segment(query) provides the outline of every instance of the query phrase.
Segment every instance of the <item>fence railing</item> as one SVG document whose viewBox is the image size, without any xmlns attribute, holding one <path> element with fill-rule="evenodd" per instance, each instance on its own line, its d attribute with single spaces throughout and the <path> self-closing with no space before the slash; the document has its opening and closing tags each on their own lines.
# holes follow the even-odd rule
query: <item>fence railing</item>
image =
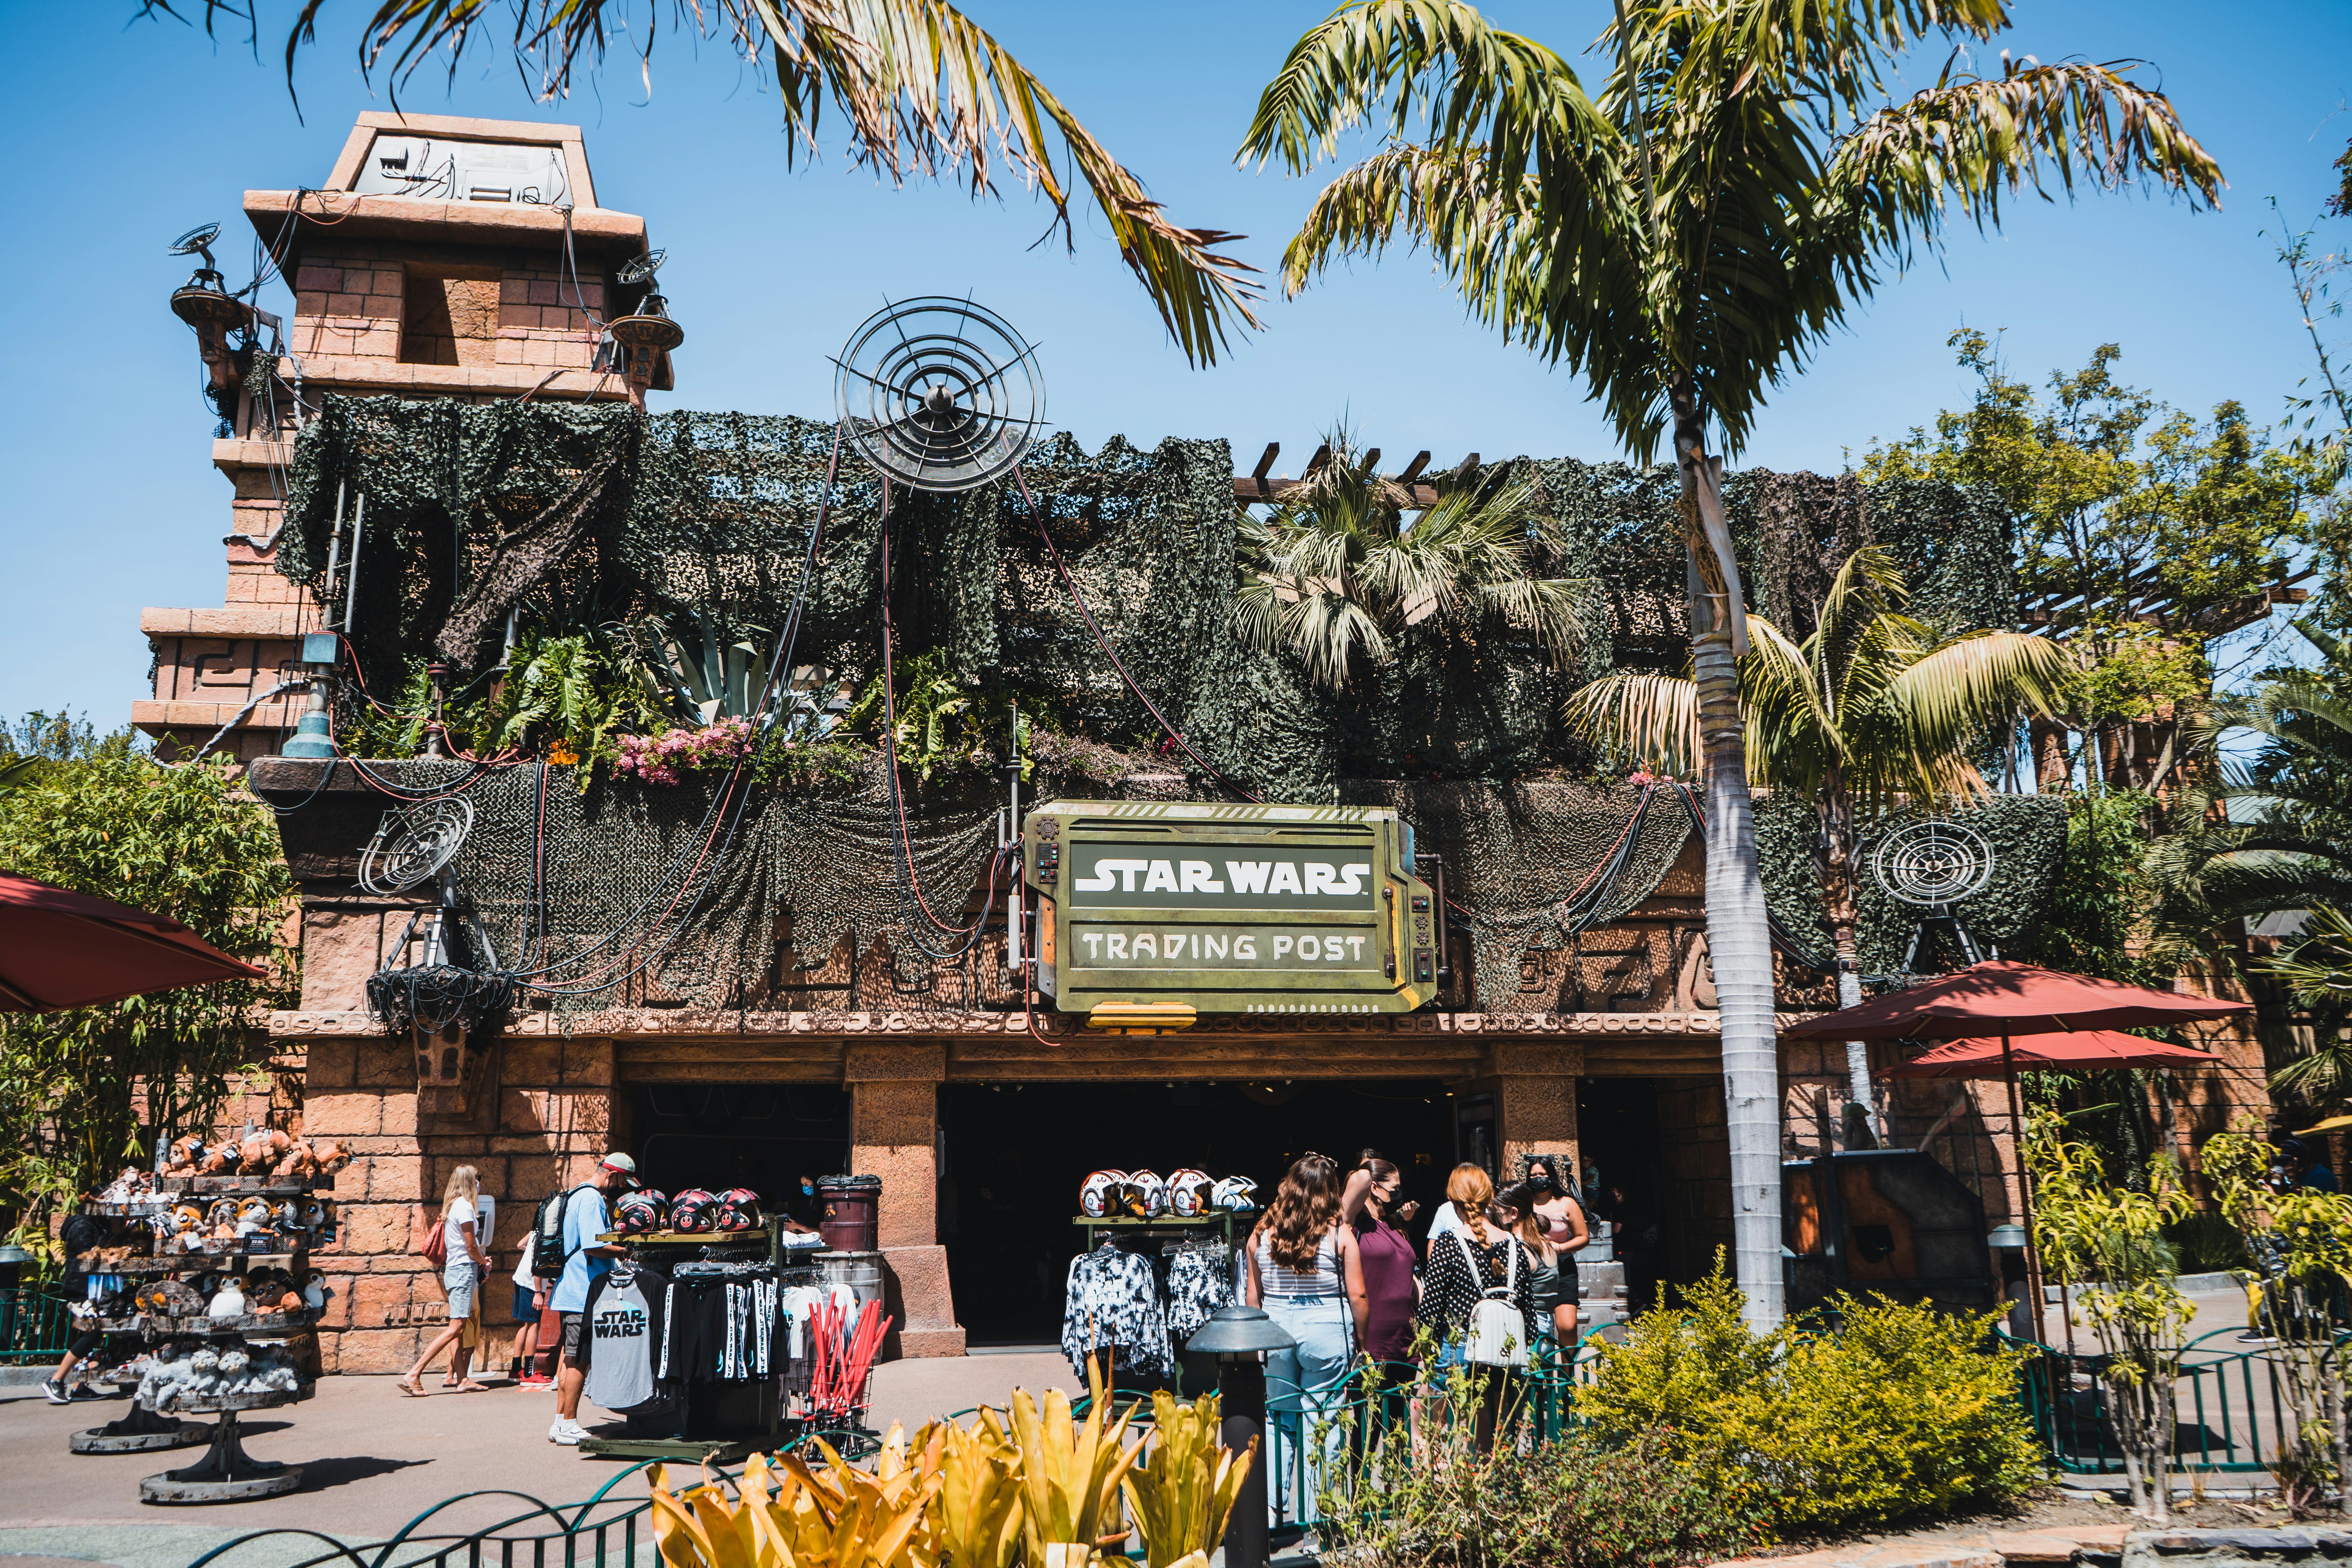
<svg viewBox="0 0 2352 1568">
<path fill-rule="evenodd" d="M 2183 1470 L 2241 1474 L 2269 1470 L 2279 1459 L 2283 1440 L 2292 1438 L 2295 1420 L 2277 1344 L 2247 1341 L 2240 1330 L 2221 1330 L 2200 1336 L 2185 1347 L 2176 1387 L 2172 1462 Z M 2022 1380 L 2024 1399 L 2038 1433 L 2060 1469 L 2071 1473 L 2114 1473 L 2124 1469 L 2124 1457 L 2110 1409 L 2111 1395 L 2100 1373 L 2106 1358 L 2095 1353 L 2074 1352 L 2003 1335 L 2006 1342 L 2029 1352 Z"/>
<path fill-rule="evenodd" d="M 66 1301 L 40 1284 L 0 1289 L 0 1364 L 34 1364 L 59 1360 L 72 1336 Z"/>
</svg>

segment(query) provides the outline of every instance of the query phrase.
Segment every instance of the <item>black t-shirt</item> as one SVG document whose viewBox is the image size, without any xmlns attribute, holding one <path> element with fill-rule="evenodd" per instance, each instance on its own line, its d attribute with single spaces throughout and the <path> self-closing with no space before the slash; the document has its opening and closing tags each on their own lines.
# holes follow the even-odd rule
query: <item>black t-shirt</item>
<svg viewBox="0 0 2352 1568">
<path fill-rule="evenodd" d="M 108 1226 L 97 1216 L 79 1213 L 66 1218 L 60 1231 L 60 1246 L 65 1257 L 61 1288 L 68 1300 L 79 1300 L 86 1293 L 88 1274 L 79 1260 L 84 1252 L 107 1245 Z"/>
</svg>

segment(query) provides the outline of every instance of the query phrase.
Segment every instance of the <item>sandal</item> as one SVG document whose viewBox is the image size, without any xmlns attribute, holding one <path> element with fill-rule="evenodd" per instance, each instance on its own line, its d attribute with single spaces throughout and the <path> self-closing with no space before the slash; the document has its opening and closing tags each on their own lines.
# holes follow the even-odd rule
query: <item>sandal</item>
<svg viewBox="0 0 2352 1568">
<path fill-rule="evenodd" d="M 410 1379 L 404 1377 L 396 1384 L 396 1387 L 403 1395 L 412 1397 L 426 1397 L 425 1391 Z"/>
</svg>

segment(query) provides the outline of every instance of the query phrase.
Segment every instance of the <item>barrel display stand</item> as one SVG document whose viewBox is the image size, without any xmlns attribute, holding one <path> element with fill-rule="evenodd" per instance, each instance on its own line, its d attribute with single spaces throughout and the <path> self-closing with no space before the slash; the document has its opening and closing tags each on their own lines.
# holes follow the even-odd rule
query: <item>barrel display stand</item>
<svg viewBox="0 0 2352 1568">
<path fill-rule="evenodd" d="M 242 1411 L 279 1407 L 310 1397 L 309 1388 L 289 1391 L 263 1391 L 192 1403 L 185 1407 L 196 1414 L 217 1413 L 211 1448 L 197 1464 L 148 1477 L 140 1482 L 141 1501 L 152 1504 L 205 1504 L 251 1500 L 284 1494 L 300 1487 L 304 1471 L 300 1465 L 253 1459 L 241 1449 L 238 1416 Z"/>
</svg>

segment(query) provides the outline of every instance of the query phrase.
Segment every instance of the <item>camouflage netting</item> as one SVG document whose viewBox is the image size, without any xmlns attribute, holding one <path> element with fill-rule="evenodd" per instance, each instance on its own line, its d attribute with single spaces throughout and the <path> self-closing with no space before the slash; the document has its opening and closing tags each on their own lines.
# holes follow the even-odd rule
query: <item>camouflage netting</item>
<svg viewBox="0 0 2352 1568">
<path fill-rule="evenodd" d="M 1397 805 L 1448 865 L 1449 893 L 1471 911 L 1480 1001 L 1497 1007 L 1516 987 L 1519 952 L 1559 945 L 1647 897 L 1685 839 L 1689 819 L 1665 791 L 1636 819 L 1640 790 L 1592 782 L 1593 760 L 1559 724 L 1559 702 L 1575 685 L 1610 668 L 1679 665 L 1683 570 L 1672 474 L 1554 458 L 1535 464 L 1569 547 L 1565 574 L 1594 581 L 1581 647 L 1565 670 L 1531 646 L 1438 626 L 1365 691 L 1339 699 L 1307 689 L 1285 658 L 1246 651 L 1228 630 L 1236 577 L 1231 452 L 1224 442 L 1167 440 L 1148 453 L 1115 437 L 1091 457 L 1065 435 L 1040 447 L 1023 470 L 1053 538 L 1112 647 L 1165 716 L 1213 767 L 1271 801 Z M 525 626 L 581 629 L 646 614 L 710 622 L 765 644 L 792 611 L 834 441 L 832 426 L 791 417 L 679 413 L 642 417 L 619 405 L 331 398 L 297 442 L 279 570 L 314 586 L 324 573 L 339 492 L 367 498 L 353 652 L 372 690 L 389 694 L 438 648 L 454 691 L 497 661 L 509 602 Z M 470 786 L 480 816 L 460 870 L 496 928 L 504 962 L 578 954 L 553 983 L 612 974 L 698 863 L 680 908 L 694 916 L 655 969 L 620 990 L 558 997 L 567 1012 L 627 1000 L 696 1005 L 1003 1005 L 997 938 L 952 957 L 905 893 L 896 824 L 878 767 L 828 788 L 757 788 L 724 815 L 712 855 L 697 861 L 713 784 L 600 780 L 583 795 L 560 768 L 542 802 L 537 768 L 512 767 Z M 1006 487 L 952 496 L 894 494 L 891 611 L 902 658 L 933 654 L 979 690 L 1013 696 L 1066 732 L 1146 758 L 1163 751 L 1160 728 L 1111 667 L 1057 574 L 1017 493 Z M 1865 490 L 1848 480 L 1748 473 L 1727 487 L 1759 606 L 1802 637 L 1834 559 L 1874 538 L 1911 563 L 1920 612 L 1952 624 L 2013 625 L 2007 520 L 1984 499 L 1943 486 Z M 880 664 L 879 485 L 844 450 L 794 658 L 862 683 Z M 1001 778 L 971 769 L 909 790 L 916 879 L 940 919 L 954 926 L 991 858 Z M 1178 753 L 1123 779 L 1045 772 L 1031 796 L 1131 795 L 1222 799 L 1221 787 Z M 413 787 L 467 776 L 412 761 L 400 771 Z M 542 808 L 548 853 L 539 910 L 532 870 Z"/>
</svg>

